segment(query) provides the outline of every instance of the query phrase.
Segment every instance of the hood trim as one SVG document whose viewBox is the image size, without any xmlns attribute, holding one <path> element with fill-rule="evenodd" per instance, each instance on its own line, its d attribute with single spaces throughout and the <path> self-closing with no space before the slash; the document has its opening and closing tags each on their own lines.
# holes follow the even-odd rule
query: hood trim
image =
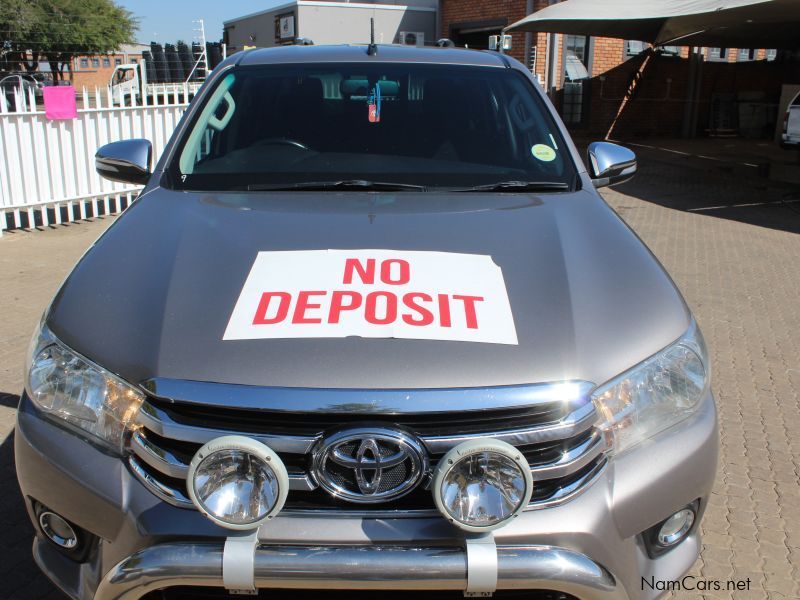
<svg viewBox="0 0 800 600">
<path fill-rule="evenodd" d="M 410 389 L 340 389 L 265 387 L 160 378 L 153 378 L 142 383 L 141 388 L 150 395 L 168 402 L 240 409 L 293 412 L 391 415 L 475 411 L 512 408 L 562 401 L 569 405 L 570 411 L 587 404 L 596 385 L 586 381 L 567 381 L 525 385 L 473 388 Z"/>
</svg>

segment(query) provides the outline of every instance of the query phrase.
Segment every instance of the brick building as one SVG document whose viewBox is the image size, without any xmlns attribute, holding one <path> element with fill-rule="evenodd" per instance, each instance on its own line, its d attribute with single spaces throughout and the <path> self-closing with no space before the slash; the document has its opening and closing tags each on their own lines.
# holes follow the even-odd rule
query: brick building
<svg viewBox="0 0 800 600">
<path fill-rule="evenodd" d="M 524 0 L 497 0 L 492 2 L 481 0 L 440 0 L 440 19 L 442 36 L 452 39 L 457 46 L 467 46 L 473 48 L 488 48 L 488 36 L 499 34 L 503 28 L 525 17 L 528 13 L 527 7 L 531 2 Z M 530 34 L 514 33 L 512 48 L 509 54 L 531 66 L 529 51 L 526 51 L 526 40 L 535 48 L 539 39 L 533 40 Z M 538 10 L 548 5 L 548 0 L 533 0 L 533 10 Z M 546 34 L 538 34 L 536 38 L 547 38 Z"/>
<path fill-rule="evenodd" d="M 655 52 L 645 43 L 620 39 L 558 34 L 513 32 L 510 55 L 527 65 L 547 91 L 570 129 L 590 135 L 627 136 L 679 136 L 684 126 L 689 60 L 687 47 L 664 47 Z M 771 137 L 775 126 L 782 84 L 786 81 L 786 68 L 772 62 L 776 55 L 774 50 L 755 49 L 703 48 L 705 76 L 698 97 L 692 100 L 698 107 L 694 133 L 728 130 L 754 137 Z M 459 46 L 487 49 L 489 36 L 500 34 L 503 28 L 551 4 L 549 0 L 440 0 L 441 35 L 450 38 Z"/>
<path fill-rule="evenodd" d="M 150 49 L 150 45 L 140 44 L 122 45 L 117 51 L 106 55 L 86 56 L 77 56 L 72 60 L 71 71 L 71 80 L 74 87 L 78 90 L 85 88 L 92 90 L 96 87 L 103 88 L 109 85 L 114 69 L 121 64 L 138 63 L 142 58 L 142 52 Z"/>
</svg>

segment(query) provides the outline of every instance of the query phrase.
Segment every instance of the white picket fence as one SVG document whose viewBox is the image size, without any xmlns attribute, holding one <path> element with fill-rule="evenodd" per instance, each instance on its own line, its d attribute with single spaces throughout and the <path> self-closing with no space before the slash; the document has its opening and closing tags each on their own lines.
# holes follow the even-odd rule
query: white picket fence
<svg viewBox="0 0 800 600">
<path fill-rule="evenodd" d="M 120 212 L 136 197 L 141 187 L 115 183 L 101 178 L 95 171 L 94 154 L 99 147 L 109 142 L 140 137 L 148 139 L 153 143 L 154 165 L 190 100 L 189 89 L 180 90 L 137 101 L 133 96 L 124 97 L 121 105 L 114 105 L 110 90 L 98 89 L 91 93 L 85 90 L 78 94 L 78 115 L 76 119 L 52 121 L 46 118 L 43 107 L 37 105 L 32 90 L 27 94 L 15 89 L 10 107 L 4 93 L 0 90 L 0 236 L 8 229 L 46 226 Z"/>
</svg>

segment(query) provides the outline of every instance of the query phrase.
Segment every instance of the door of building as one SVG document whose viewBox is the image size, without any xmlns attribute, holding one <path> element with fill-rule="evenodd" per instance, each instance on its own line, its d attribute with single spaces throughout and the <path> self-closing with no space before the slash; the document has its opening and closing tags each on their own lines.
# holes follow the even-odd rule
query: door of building
<svg viewBox="0 0 800 600">
<path fill-rule="evenodd" d="M 454 42 L 456 46 L 474 49 L 489 49 L 489 37 L 495 35 L 501 35 L 503 27 L 507 25 L 505 18 L 485 21 L 464 23 L 455 23 L 450 26 L 450 39 Z"/>
</svg>

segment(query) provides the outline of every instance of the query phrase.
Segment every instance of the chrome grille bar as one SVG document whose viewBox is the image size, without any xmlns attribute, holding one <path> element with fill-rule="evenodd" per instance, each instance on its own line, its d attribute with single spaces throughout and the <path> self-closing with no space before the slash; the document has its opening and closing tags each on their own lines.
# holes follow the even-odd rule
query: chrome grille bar
<svg viewBox="0 0 800 600">
<path fill-rule="evenodd" d="M 127 460 L 132 472 L 150 489 L 150 491 L 163 500 L 173 505 L 186 508 L 193 508 L 193 503 L 183 491 L 162 482 L 148 472 L 134 456 L 130 456 Z"/>
<path fill-rule="evenodd" d="M 597 422 L 597 414 L 593 404 L 588 402 L 562 419 L 551 424 L 524 429 L 505 431 L 488 432 L 477 435 L 426 437 L 421 438 L 428 449 L 434 453 L 443 453 L 460 443 L 475 438 L 492 438 L 501 440 L 516 446 L 521 446 L 570 438 L 591 428 Z"/>
<path fill-rule="evenodd" d="M 561 487 L 551 496 L 544 500 L 530 503 L 526 510 L 540 509 L 561 504 L 577 496 L 590 486 L 599 476 L 603 471 L 607 465 L 608 459 L 601 456 L 592 469 L 573 482 L 565 486 Z"/>
<path fill-rule="evenodd" d="M 550 424 L 531 428 L 455 436 L 420 436 L 421 439 L 431 453 L 443 453 L 458 444 L 469 439 L 491 437 L 518 446 L 570 438 L 590 428 L 596 423 L 597 415 L 592 403 L 588 402 L 562 419 Z M 163 437 L 193 443 L 202 444 L 224 435 L 236 435 L 242 432 L 229 429 L 195 427 L 178 423 L 163 411 L 146 402 L 139 415 L 139 422 L 146 428 Z M 269 446 L 278 453 L 307 454 L 321 436 L 301 436 L 258 434 L 247 434 L 247 436 L 262 442 Z"/>
<path fill-rule="evenodd" d="M 578 471 L 593 461 L 605 451 L 606 447 L 605 440 L 600 432 L 596 430 L 588 439 L 572 449 L 564 453 L 557 461 L 532 468 L 531 472 L 534 481 L 549 480 L 567 476 Z"/>
<path fill-rule="evenodd" d="M 166 438 L 195 443 L 202 445 L 218 437 L 226 435 L 238 435 L 242 432 L 226 429 L 198 427 L 178 423 L 163 411 L 146 402 L 139 413 L 139 423 L 160 436 Z M 278 453 L 305 454 L 309 452 L 318 439 L 318 436 L 300 436 L 257 434 L 246 434 L 247 436 L 262 442 Z"/>
<path fill-rule="evenodd" d="M 131 447 L 134 453 L 147 464 L 170 477 L 178 479 L 185 479 L 188 472 L 188 465 L 175 456 L 174 454 L 149 441 L 144 431 L 140 429 L 133 433 L 131 441 Z"/>
</svg>

